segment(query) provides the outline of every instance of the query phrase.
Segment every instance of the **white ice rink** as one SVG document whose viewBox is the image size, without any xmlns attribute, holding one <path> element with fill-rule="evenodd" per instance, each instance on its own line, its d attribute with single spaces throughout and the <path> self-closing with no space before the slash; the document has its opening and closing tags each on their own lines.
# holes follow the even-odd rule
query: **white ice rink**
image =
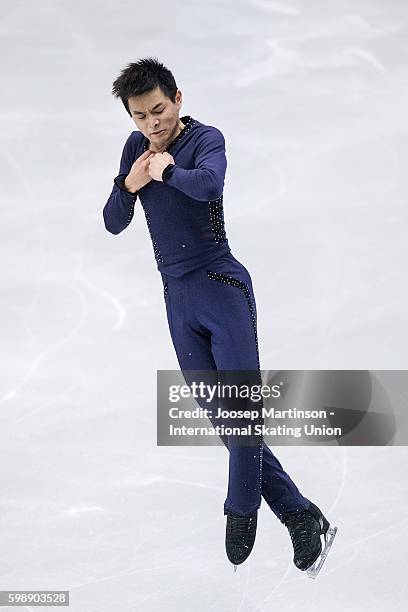
<svg viewBox="0 0 408 612">
<path fill-rule="evenodd" d="M 271 369 L 408 369 L 407 284 L 408 6 L 405 0 L 218 0 L 182 2 L 0 0 L 1 111 L 0 116 L 1 235 L 0 524 L 0 590 L 69 590 L 71 612 L 370 612 L 406 610 L 408 557 L 407 447 L 278 447 L 273 449 L 304 495 L 316 502 L 339 529 L 332 551 L 316 582 L 294 568 L 289 534 L 263 501 L 255 547 L 248 561 L 235 573 L 224 552 L 225 518 L 222 512 L 227 483 L 228 455 L 225 447 L 156 447 L 156 370 L 179 367 L 168 330 L 162 288 L 144 215 L 138 200 L 132 225 L 116 237 L 105 230 L 102 214 L 127 136 L 136 127 L 111 91 L 112 82 L 129 62 L 154 55 L 171 69 L 184 96 L 181 112 L 220 129 L 226 138 L 228 165 L 224 195 L 225 228 L 233 254 L 250 270 L 256 295 L 261 368 Z M 4 610 L 50 609 L 31 606 Z"/>
</svg>

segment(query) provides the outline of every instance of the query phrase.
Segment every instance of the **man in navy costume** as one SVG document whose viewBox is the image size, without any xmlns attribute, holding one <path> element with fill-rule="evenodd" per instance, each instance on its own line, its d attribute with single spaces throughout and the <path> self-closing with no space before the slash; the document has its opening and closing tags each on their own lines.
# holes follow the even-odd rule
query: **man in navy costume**
<svg viewBox="0 0 408 612">
<path fill-rule="evenodd" d="M 137 198 L 143 207 L 158 269 L 161 275 L 170 334 L 181 370 L 185 373 L 191 370 L 228 371 L 260 371 L 258 347 L 255 298 L 249 271 L 232 255 L 225 231 L 223 204 L 223 190 L 227 164 L 224 136 L 218 128 L 203 123 L 189 115 L 179 116 L 183 97 L 171 72 L 155 58 L 147 58 L 128 65 L 113 83 L 113 94 L 120 99 L 137 128 L 127 139 L 121 156 L 119 173 L 114 179 L 112 191 L 103 210 L 105 228 L 113 234 L 119 234 L 131 223 Z M 257 523 L 257 515 L 262 496 L 280 521 L 288 528 L 294 548 L 294 564 L 301 570 L 307 570 L 312 578 L 319 571 L 335 533 L 317 506 L 304 497 L 261 437 L 247 445 L 236 444 L 226 436 L 220 436 L 229 452 L 228 492 L 224 505 L 224 513 L 227 517 L 225 544 L 228 558 L 236 566 L 246 560 L 254 545 Z M 326 545 L 322 552 L 321 534 Z"/>
</svg>

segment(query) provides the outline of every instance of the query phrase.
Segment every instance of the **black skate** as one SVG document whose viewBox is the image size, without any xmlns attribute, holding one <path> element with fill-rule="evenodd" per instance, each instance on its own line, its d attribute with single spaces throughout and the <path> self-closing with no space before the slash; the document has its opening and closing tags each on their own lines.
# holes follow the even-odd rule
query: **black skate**
<svg viewBox="0 0 408 612">
<path fill-rule="evenodd" d="M 236 571 L 238 565 L 244 562 L 248 557 L 252 550 L 255 540 L 257 524 L 257 513 L 250 516 L 242 516 L 225 509 L 224 513 L 227 517 L 225 543 L 226 553 L 228 558 L 234 565 L 234 571 Z"/>
<path fill-rule="evenodd" d="M 310 578 L 316 578 L 327 556 L 332 544 L 337 531 L 337 527 L 330 528 L 330 524 L 316 505 L 310 502 L 310 507 L 304 511 L 287 514 L 283 517 L 282 521 L 288 529 L 290 534 L 294 550 L 294 556 L 293 560 L 296 567 L 301 570 L 306 571 Z M 325 544 L 324 550 L 322 551 L 321 535 L 323 535 Z M 316 561 L 321 554 L 319 562 Z"/>
</svg>

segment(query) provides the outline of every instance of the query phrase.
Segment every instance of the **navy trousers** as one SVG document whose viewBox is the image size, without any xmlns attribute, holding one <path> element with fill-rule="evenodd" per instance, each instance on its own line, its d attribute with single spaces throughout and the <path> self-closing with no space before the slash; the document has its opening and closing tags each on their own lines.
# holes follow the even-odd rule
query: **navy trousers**
<svg viewBox="0 0 408 612">
<path fill-rule="evenodd" d="M 256 305 L 250 273 L 230 252 L 223 256 L 178 278 L 162 273 L 162 277 L 168 324 L 172 340 L 180 367 L 186 380 L 191 370 L 224 371 L 229 370 L 238 371 L 242 370 L 258 372 L 260 384 Z M 223 508 L 247 516 L 255 513 L 260 506 L 262 496 L 280 521 L 285 513 L 298 511 L 309 508 L 309 500 L 303 496 L 277 459 L 261 437 L 247 445 L 235 444 L 231 436 L 219 436 L 229 451 L 229 474 L 227 495 Z"/>
</svg>

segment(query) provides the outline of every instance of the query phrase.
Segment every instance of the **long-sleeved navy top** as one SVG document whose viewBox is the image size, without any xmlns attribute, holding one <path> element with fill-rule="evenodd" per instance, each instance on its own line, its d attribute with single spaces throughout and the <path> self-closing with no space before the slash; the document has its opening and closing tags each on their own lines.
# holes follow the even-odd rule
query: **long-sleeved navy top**
<svg viewBox="0 0 408 612">
<path fill-rule="evenodd" d="M 207 126 L 188 115 L 180 118 L 185 126 L 165 150 L 172 155 L 175 163 L 163 181 L 151 180 L 136 193 L 129 192 L 124 186 L 124 181 L 136 159 L 149 148 L 149 140 L 139 131 L 133 131 L 128 138 L 123 149 L 118 176 L 114 180 L 112 191 L 103 209 L 103 216 L 106 229 L 113 234 L 118 234 L 128 226 L 133 218 L 135 203 L 138 196 L 143 208 L 152 242 L 158 270 L 171 276 L 179 277 L 192 270 L 202 266 L 230 251 L 224 225 L 223 192 L 227 164 L 224 137 L 220 130 L 212 126 Z"/>
</svg>

